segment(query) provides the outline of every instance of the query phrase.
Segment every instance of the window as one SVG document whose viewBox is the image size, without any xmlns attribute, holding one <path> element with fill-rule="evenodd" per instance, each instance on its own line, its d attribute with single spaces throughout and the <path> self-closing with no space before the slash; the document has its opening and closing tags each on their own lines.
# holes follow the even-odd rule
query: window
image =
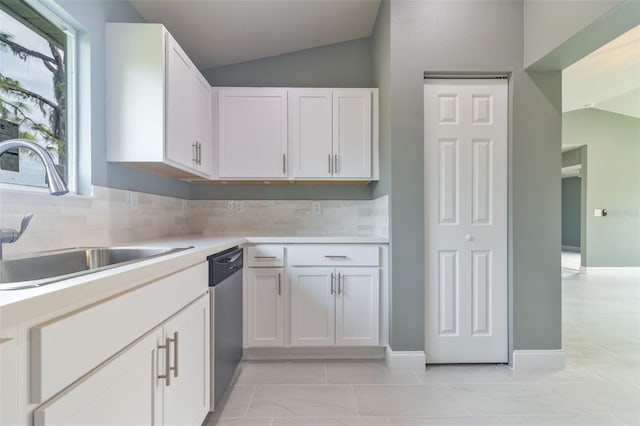
<svg viewBox="0 0 640 426">
<path fill-rule="evenodd" d="M 37 0 L 0 0 L 0 140 L 19 138 L 35 141 L 47 149 L 70 188 L 75 186 L 75 136 L 73 115 L 74 97 L 73 70 L 74 32 Z M 0 182 L 34 186 L 46 187 L 44 168 L 40 160 L 32 151 L 20 149 L 13 152 L 9 151 L 0 157 Z"/>
</svg>

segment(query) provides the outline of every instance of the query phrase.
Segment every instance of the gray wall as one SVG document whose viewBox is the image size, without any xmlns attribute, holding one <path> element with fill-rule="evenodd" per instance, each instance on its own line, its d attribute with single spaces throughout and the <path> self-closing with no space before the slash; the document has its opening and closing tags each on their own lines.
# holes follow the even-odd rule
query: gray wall
<svg viewBox="0 0 640 426">
<path fill-rule="evenodd" d="M 207 69 L 202 72 L 212 85 L 218 86 L 297 87 L 373 87 L 371 42 L 368 38 L 344 42 L 232 65 Z M 194 199 L 372 199 L 373 185 L 358 184 L 354 185 L 253 185 L 249 184 L 215 185 L 192 185 L 190 197 Z"/>
<path fill-rule="evenodd" d="M 373 87 L 371 63 L 371 42 L 369 38 L 363 38 L 304 50 L 231 65 L 211 68 L 202 71 L 204 76 L 214 86 L 255 86 L 262 87 L 266 86 L 285 87 Z"/>
<path fill-rule="evenodd" d="M 581 178 L 576 176 L 562 179 L 561 193 L 562 199 L 562 245 L 568 247 L 579 249 L 580 245 L 581 203 Z"/>
<path fill-rule="evenodd" d="M 105 120 L 107 88 L 105 86 L 105 23 L 110 22 L 144 22 L 139 14 L 127 1 L 115 0 L 90 1 L 82 0 L 58 0 L 57 3 L 64 9 L 81 25 L 83 30 L 78 35 L 87 42 L 81 48 L 84 52 L 88 51 L 90 58 L 85 65 L 90 69 L 90 106 L 91 116 L 86 118 L 91 120 L 90 134 L 80 135 L 79 143 L 84 148 L 91 146 L 91 155 L 82 155 L 80 166 L 90 178 L 92 184 L 102 186 L 184 198 L 189 198 L 189 184 L 153 175 L 115 164 L 106 162 L 106 125 Z M 90 172 L 86 166 L 89 160 L 91 164 Z M 87 90 L 82 85 L 79 90 Z"/>
<path fill-rule="evenodd" d="M 391 179 L 391 140 L 390 117 L 390 103 L 391 97 L 390 86 L 391 82 L 390 21 L 390 2 L 382 0 L 372 35 L 373 86 L 379 88 L 379 160 L 380 178 L 379 182 L 373 184 L 374 189 L 373 194 L 374 198 L 386 195 L 390 195 Z"/>
<path fill-rule="evenodd" d="M 560 73 L 527 73 L 522 69 L 523 47 L 523 4 L 519 2 L 486 1 L 400 1 L 391 1 L 391 87 L 390 142 L 390 154 L 392 273 L 392 298 L 391 345 L 393 350 L 424 350 L 424 262 L 425 258 L 423 192 L 423 72 L 510 72 L 510 263 L 512 308 L 512 346 L 517 349 L 560 349 L 560 186 Z M 530 207 L 545 206 L 543 211 Z"/>
<path fill-rule="evenodd" d="M 584 163 L 582 173 L 588 180 L 586 186 L 586 230 L 583 236 L 586 240 L 586 258 L 583 265 L 589 267 L 640 267 L 640 186 L 640 118 L 622 115 L 594 109 L 584 109 L 563 114 L 563 143 L 571 145 L 586 145 L 586 169 Z M 609 212 L 607 217 L 593 217 L 593 210 L 597 208 L 606 208 Z"/>
</svg>

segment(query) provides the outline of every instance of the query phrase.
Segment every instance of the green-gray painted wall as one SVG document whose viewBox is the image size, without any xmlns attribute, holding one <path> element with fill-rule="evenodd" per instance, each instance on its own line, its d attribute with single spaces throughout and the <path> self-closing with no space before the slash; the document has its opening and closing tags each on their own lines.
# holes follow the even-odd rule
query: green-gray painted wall
<svg viewBox="0 0 640 426">
<path fill-rule="evenodd" d="M 580 245 L 581 202 L 581 178 L 576 176 L 562 179 L 561 195 L 562 197 L 562 246 L 579 249 Z"/>
<path fill-rule="evenodd" d="M 373 85 L 379 89 L 379 138 L 380 142 L 379 157 L 380 181 L 373 184 L 373 197 L 377 198 L 384 195 L 390 195 L 391 181 L 391 151 L 390 106 L 391 92 L 390 94 L 391 72 L 390 43 L 390 2 L 382 0 L 372 35 Z"/>
<path fill-rule="evenodd" d="M 586 243 L 587 255 L 583 266 L 592 267 L 640 267 L 640 186 L 640 118 L 627 116 L 594 109 L 584 109 L 563 114 L 563 143 L 570 145 L 585 145 L 587 154 L 587 168 L 583 168 L 582 173 L 588 179 L 586 187 Z M 593 212 L 595 208 L 605 208 L 609 211 L 607 217 L 594 217 Z"/>
</svg>

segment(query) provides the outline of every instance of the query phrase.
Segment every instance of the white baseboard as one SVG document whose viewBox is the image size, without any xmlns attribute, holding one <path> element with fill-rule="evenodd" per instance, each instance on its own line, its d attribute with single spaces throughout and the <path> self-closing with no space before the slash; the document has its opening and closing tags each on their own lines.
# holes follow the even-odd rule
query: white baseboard
<svg viewBox="0 0 640 426">
<path fill-rule="evenodd" d="M 592 274 L 594 275 L 599 274 L 624 275 L 640 275 L 640 267 L 587 267 L 581 266 L 580 271 L 581 273 Z"/>
<path fill-rule="evenodd" d="M 352 359 L 385 359 L 385 347 L 297 347 L 295 348 L 243 348 L 243 360 L 305 360 Z"/>
<path fill-rule="evenodd" d="M 388 347 L 386 349 L 386 365 L 390 370 L 399 371 L 425 371 L 426 359 L 424 351 L 394 351 Z"/>
<path fill-rule="evenodd" d="M 563 350 L 513 350 L 513 370 L 518 372 L 527 371 L 548 371 L 563 370 L 565 367 L 565 354 Z"/>
</svg>

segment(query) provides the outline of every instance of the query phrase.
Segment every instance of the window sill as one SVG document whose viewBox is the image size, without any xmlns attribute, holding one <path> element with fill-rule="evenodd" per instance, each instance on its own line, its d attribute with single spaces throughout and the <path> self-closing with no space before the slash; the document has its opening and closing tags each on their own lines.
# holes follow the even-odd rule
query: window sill
<svg viewBox="0 0 640 426">
<path fill-rule="evenodd" d="M 52 197 L 47 187 L 38 187 L 0 182 L 0 200 L 3 194 L 7 193 L 27 195 L 45 196 Z M 86 195 L 80 195 L 72 191 L 62 196 L 54 196 L 57 198 L 61 197 L 65 198 L 82 199 L 93 199 L 93 187 L 91 193 Z"/>
</svg>

